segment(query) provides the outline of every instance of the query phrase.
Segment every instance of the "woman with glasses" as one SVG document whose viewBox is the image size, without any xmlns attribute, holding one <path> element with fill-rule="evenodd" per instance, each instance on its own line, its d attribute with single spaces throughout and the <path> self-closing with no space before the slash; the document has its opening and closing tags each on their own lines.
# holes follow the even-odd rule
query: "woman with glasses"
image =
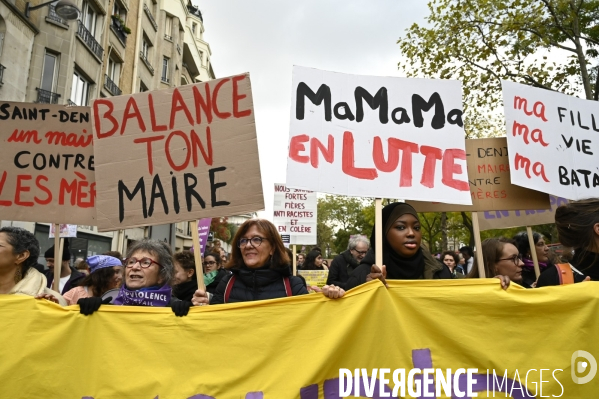
<svg viewBox="0 0 599 399">
<path fill-rule="evenodd" d="M 521 285 L 527 288 L 532 288 L 532 286 L 524 282 L 522 274 L 524 263 L 518 249 L 514 244 L 513 240 L 502 238 L 490 238 L 482 241 L 482 251 L 485 275 L 487 278 L 498 277 L 503 280 L 507 277 L 510 281 Z M 475 257 L 473 268 L 467 277 L 470 278 L 479 278 L 478 262 Z"/>
<path fill-rule="evenodd" d="M 174 271 L 172 252 L 168 244 L 160 241 L 145 239 L 136 242 L 128 248 L 127 256 L 124 262 L 124 283 L 118 291 L 104 294 L 103 298 L 84 298 L 79 300 L 81 314 L 88 315 L 98 310 L 101 305 L 109 303 L 115 305 L 136 306 L 171 307 L 177 316 L 183 316 L 188 314 L 191 303 L 173 297 L 170 284 L 173 279 Z"/>
<path fill-rule="evenodd" d="M 221 254 L 216 252 L 212 252 L 205 255 L 203 264 L 204 266 L 204 281 L 206 289 L 209 293 L 214 294 L 218 285 L 222 279 L 231 273 L 222 267 L 222 259 Z"/>
<path fill-rule="evenodd" d="M 271 299 L 306 294 L 308 293 L 305 285 L 300 278 L 291 275 L 290 260 L 280 236 L 275 226 L 269 221 L 262 219 L 252 219 L 243 223 L 239 228 L 233 240 L 235 244 L 231 254 L 230 260 L 226 267 L 232 274 L 222 279 L 213 296 L 201 290 L 197 290 L 192 301 L 196 306 L 250 301 Z M 340 290 L 334 287 L 325 292 L 326 296 L 333 297 L 340 296 Z"/>
</svg>

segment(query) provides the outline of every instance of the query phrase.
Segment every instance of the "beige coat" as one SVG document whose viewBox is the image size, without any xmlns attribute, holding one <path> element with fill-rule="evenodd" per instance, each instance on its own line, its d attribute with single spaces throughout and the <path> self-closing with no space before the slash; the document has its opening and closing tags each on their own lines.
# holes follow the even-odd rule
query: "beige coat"
<svg viewBox="0 0 599 399">
<path fill-rule="evenodd" d="M 13 294 L 33 296 L 48 294 L 53 296 L 58 299 L 60 306 L 67 306 L 66 300 L 58 293 L 46 287 L 47 281 L 45 276 L 33 268 L 30 267 L 24 278 L 19 281 L 8 294 Z"/>
</svg>

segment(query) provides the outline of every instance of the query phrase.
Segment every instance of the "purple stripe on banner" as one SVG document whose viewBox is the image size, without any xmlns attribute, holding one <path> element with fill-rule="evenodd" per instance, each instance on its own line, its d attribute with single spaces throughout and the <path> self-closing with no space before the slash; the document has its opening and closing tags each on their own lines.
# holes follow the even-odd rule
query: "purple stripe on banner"
<svg viewBox="0 0 599 399">
<path fill-rule="evenodd" d="M 318 399 L 318 386 L 317 384 L 313 384 L 306 387 L 301 388 L 300 391 L 300 398 L 303 399 Z"/>
<path fill-rule="evenodd" d="M 251 392 L 246 394 L 245 399 L 263 399 L 264 395 L 263 396 L 263 392 Z"/>
</svg>

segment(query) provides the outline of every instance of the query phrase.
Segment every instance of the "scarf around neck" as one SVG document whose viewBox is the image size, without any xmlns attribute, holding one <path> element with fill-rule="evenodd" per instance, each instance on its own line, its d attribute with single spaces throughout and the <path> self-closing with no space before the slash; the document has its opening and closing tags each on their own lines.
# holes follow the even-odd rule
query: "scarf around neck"
<svg viewBox="0 0 599 399">
<path fill-rule="evenodd" d="M 532 259 L 524 258 L 523 260 L 524 264 L 523 268 L 528 271 L 534 271 L 534 263 Z M 548 264 L 545 262 L 538 262 L 539 266 L 539 268 L 541 272 L 547 268 Z"/>
<path fill-rule="evenodd" d="M 126 288 L 124 284 L 123 284 L 117 296 L 113 302 L 114 305 L 135 306 L 142 306 L 165 307 L 170 303 L 171 297 L 171 287 L 167 285 L 160 287 L 157 286 L 144 288 L 137 290 L 130 290 Z"/>
</svg>

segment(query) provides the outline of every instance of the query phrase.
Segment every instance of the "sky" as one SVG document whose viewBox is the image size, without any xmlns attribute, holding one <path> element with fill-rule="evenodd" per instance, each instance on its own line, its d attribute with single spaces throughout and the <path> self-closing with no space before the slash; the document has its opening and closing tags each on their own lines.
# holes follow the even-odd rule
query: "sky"
<svg viewBox="0 0 599 399">
<path fill-rule="evenodd" d="M 265 211 L 258 216 L 272 220 L 274 183 L 285 183 L 291 98 L 292 66 L 297 65 L 352 74 L 384 76 L 402 76 L 397 67 L 400 57 L 399 47 L 396 43 L 410 25 L 423 22 L 428 12 L 425 0 L 297 0 L 193 0 L 202 12 L 205 30 L 204 40 L 209 43 L 212 52 L 211 61 L 217 78 L 249 72 L 251 78 L 265 205 Z"/>
</svg>

